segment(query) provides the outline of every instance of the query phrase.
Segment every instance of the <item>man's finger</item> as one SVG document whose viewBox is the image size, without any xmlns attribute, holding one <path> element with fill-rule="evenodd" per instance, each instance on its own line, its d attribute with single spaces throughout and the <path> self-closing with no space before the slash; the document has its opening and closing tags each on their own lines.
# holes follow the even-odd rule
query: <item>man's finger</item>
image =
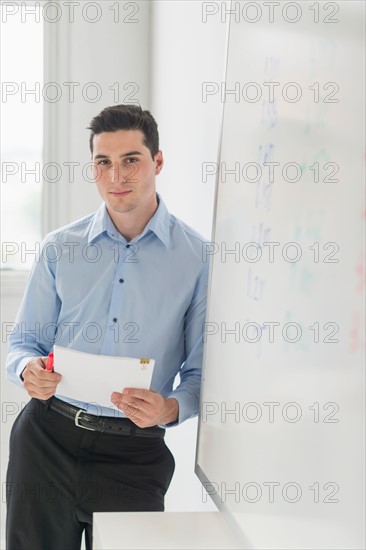
<svg viewBox="0 0 366 550">
<path fill-rule="evenodd" d="M 33 397 L 40 399 L 47 399 L 52 396 L 55 392 L 55 388 L 52 388 L 49 392 L 44 389 L 43 390 L 33 384 L 29 384 L 29 386 L 27 386 L 27 391 L 30 396 Z"/>
<path fill-rule="evenodd" d="M 140 410 L 134 409 L 134 410 L 126 408 L 121 409 L 128 418 L 135 424 L 140 427 L 144 428 L 149 426 L 153 426 L 156 424 L 148 415 L 142 414 Z"/>
<path fill-rule="evenodd" d="M 122 392 L 122 396 L 125 397 L 131 398 L 136 398 L 140 399 L 149 403 L 154 403 L 158 394 L 158 393 L 150 390 L 134 388 L 124 388 Z"/>
<path fill-rule="evenodd" d="M 28 370 L 32 375 L 41 380 L 47 380 L 51 382 L 58 383 L 61 379 L 62 378 L 60 374 L 54 372 L 48 371 L 37 365 L 33 365 L 29 367 L 28 366 Z"/>
<path fill-rule="evenodd" d="M 128 418 L 136 423 L 136 422 L 141 421 L 144 416 L 142 415 L 141 417 L 141 413 L 138 409 L 134 409 L 129 407 L 122 407 L 122 409 L 121 409 Z"/>
<path fill-rule="evenodd" d="M 27 380 L 32 383 L 40 387 L 56 387 L 59 382 L 61 378 L 57 374 L 56 376 L 51 378 L 49 377 L 44 378 L 39 376 L 38 376 L 32 372 L 28 372 L 23 375 L 24 380 L 27 381 Z"/>
<path fill-rule="evenodd" d="M 125 408 L 129 407 L 131 410 L 134 409 L 139 411 L 145 415 L 151 414 L 151 409 L 153 406 L 152 404 L 144 400 L 138 398 L 134 398 L 130 396 L 125 396 L 123 393 L 113 392 L 111 396 L 111 401 L 119 408 L 123 407 Z"/>
</svg>

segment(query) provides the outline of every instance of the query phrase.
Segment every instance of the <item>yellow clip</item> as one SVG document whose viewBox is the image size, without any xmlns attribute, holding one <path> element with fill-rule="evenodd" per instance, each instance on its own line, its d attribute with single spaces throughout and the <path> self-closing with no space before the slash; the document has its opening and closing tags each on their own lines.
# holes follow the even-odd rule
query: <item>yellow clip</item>
<svg viewBox="0 0 366 550">
<path fill-rule="evenodd" d="M 148 358 L 141 358 L 140 360 L 140 364 L 148 364 L 150 363 L 150 359 Z"/>
</svg>

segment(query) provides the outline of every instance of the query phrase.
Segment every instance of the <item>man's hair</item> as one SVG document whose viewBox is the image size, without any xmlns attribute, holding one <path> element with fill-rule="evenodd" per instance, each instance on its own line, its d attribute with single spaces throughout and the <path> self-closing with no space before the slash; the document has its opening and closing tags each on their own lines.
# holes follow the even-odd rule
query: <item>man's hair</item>
<svg viewBox="0 0 366 550">
<path fill-rule="evenodd" d="M 101 111 L 98 115 L 93 118 L 88 128 L 91 132 L 89 141 L 91 153 L 93 153 L 93 141 L 94 135 L 104 132 L 112 132 L 120 130 L 138 130 L 142 131 L 144 138 L 143 143 L 150 151 L 152 159 L 159 150 L 159 137 L 157 124 L 151 113 L 147 110 L 142 110 L 140 106 L 122 104 L 113 106 L 107 107 Z"/>
</svg>

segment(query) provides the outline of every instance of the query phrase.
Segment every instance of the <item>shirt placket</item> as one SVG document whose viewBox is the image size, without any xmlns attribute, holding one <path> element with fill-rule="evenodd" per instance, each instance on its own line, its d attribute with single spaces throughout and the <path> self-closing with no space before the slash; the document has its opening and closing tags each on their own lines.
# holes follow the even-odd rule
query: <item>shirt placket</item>
<svg viewBox="0 0 366 550">
<path fill-rule="evenodd" d="M 131 250 L 138 245 L 134 243 L 127 243 L 119 239 L 118 244 L 118 263 L 113 282 L 113 286 L 104 340 L 99 353 L 107 355 L 119 355 L 121 338 L 123 339 L 123 314 L 124 306 L 128 297 L 129 278 L 130 274 L 128 258 L 131 254 Z"/>
</svg>

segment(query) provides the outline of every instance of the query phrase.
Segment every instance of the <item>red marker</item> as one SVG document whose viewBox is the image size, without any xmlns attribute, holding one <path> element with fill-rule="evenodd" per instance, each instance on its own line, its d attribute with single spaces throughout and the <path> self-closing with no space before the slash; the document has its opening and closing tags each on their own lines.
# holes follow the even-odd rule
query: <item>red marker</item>
<svg viewBox="0 0 366 550">
<path fill-rule="evenodd" d="M 49 371 L 53 371 L 54 363 L 54 355 L 53 353 L 49 353 L 47 360 L 46 366 L 46 370 Z"/>
</svg>

